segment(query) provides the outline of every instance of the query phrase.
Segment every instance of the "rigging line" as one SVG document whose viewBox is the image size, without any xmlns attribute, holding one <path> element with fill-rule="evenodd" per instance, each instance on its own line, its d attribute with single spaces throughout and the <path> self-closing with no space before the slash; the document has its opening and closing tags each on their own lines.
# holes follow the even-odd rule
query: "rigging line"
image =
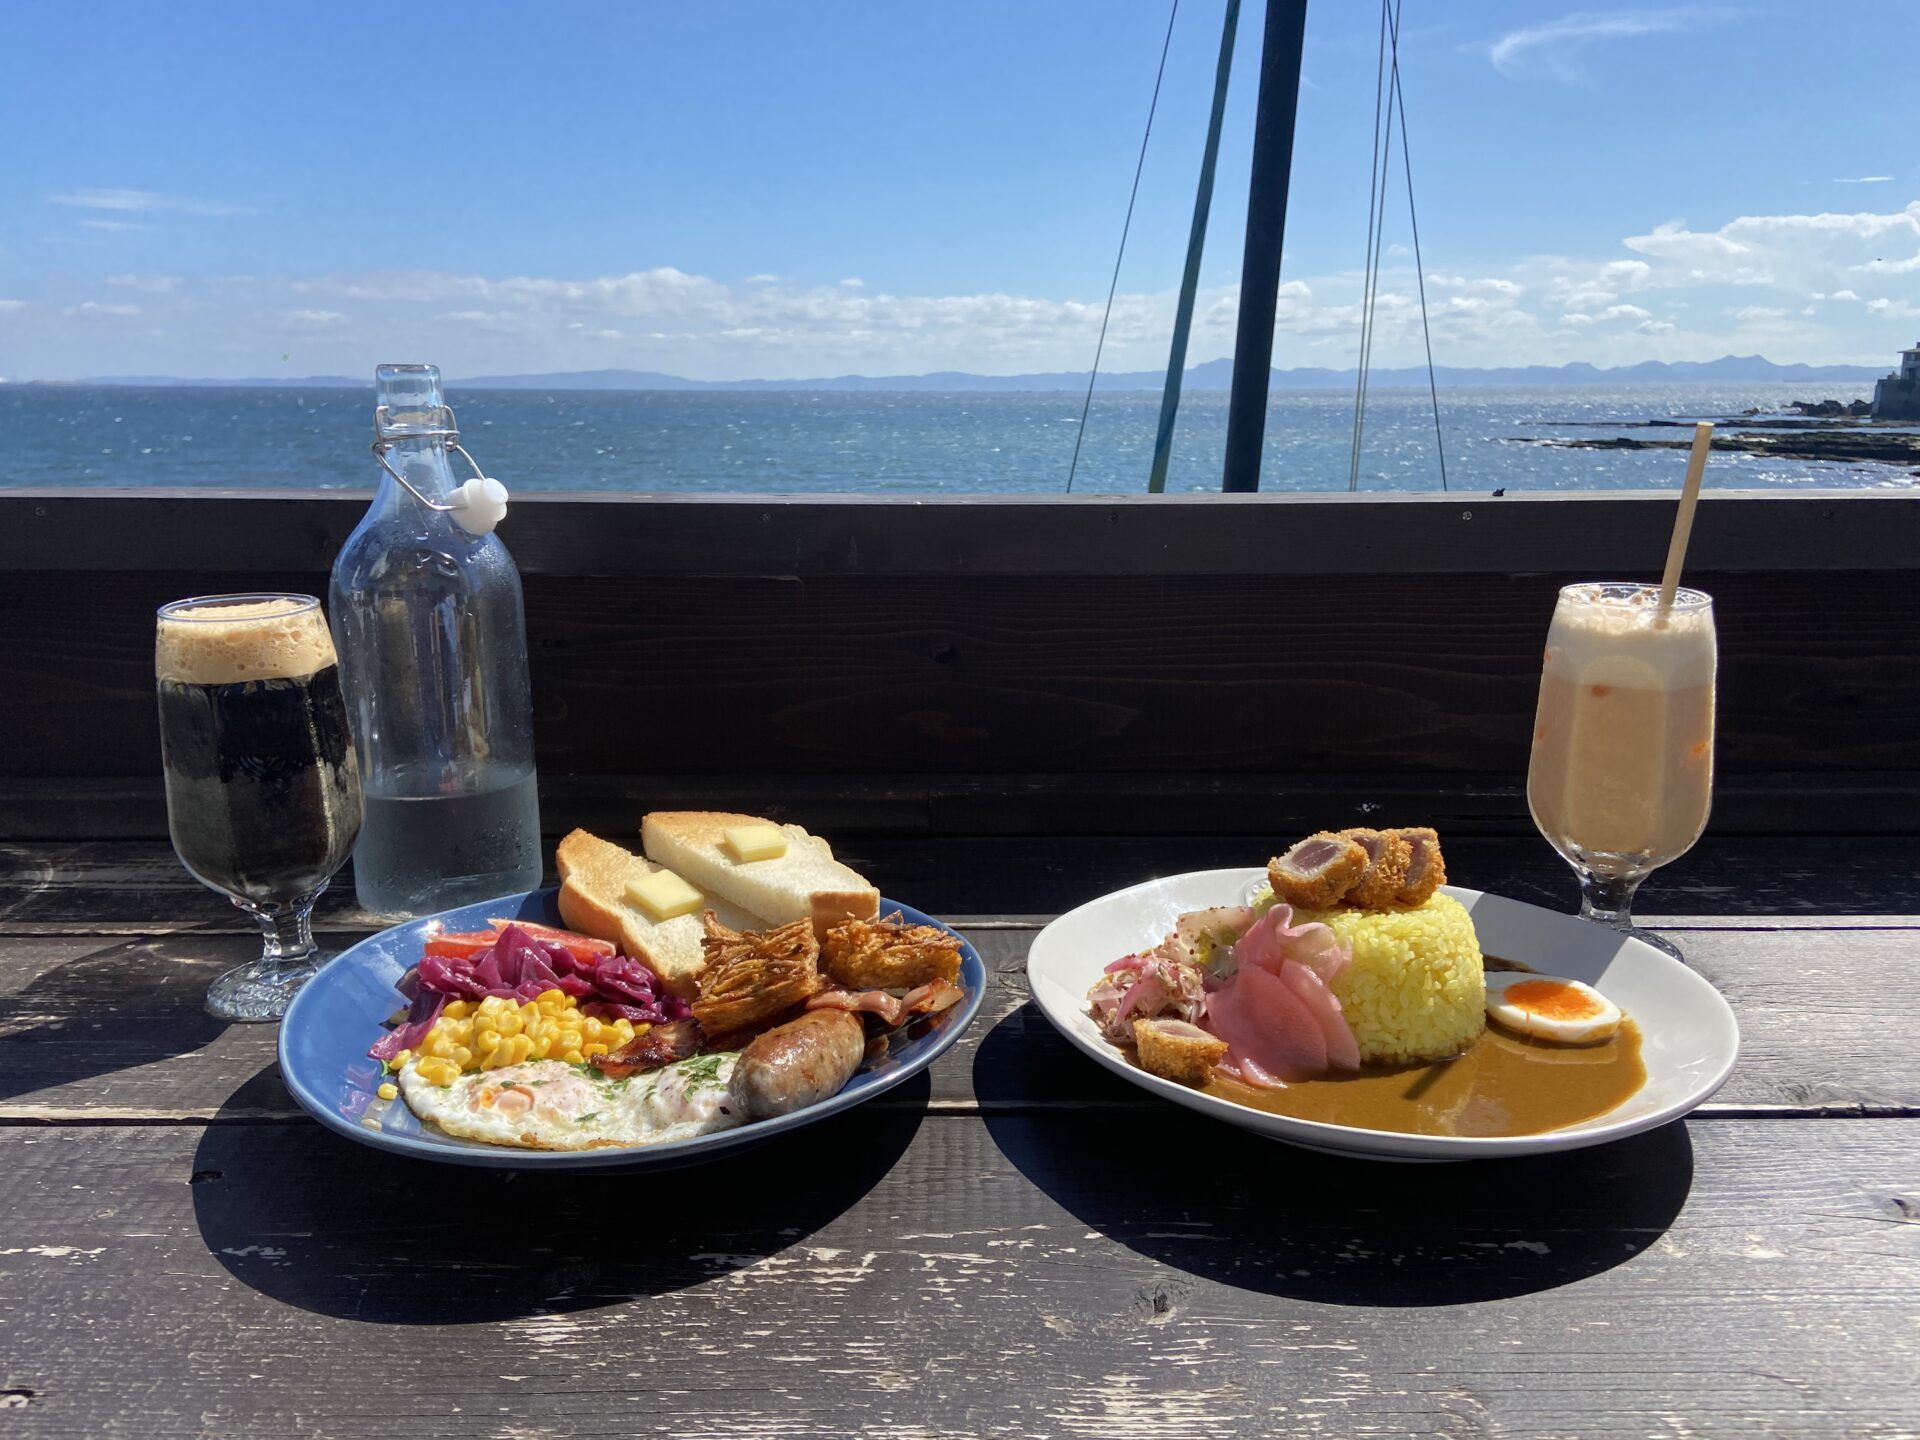
<svg viewBox="0 0 1920 1440">
<path fill-rule="evenodd" d="M 1424 270 L 1417 221 L 1404 102 L 1397 62 L 1397 27 L 1398 17 L 1396 13 L 1394 55 L 1392 79 L 1394 93 L 1399 102 L 1399 122 L 1417 280 L 1418 284 L 1438 460 L 1443 493 L 1449 489 L 1447 476 L 1443 437 L 1437 398 L 1437 389 L 1426 298 L 1424 288 Z"/>
<path fill-rule="evenodd" d="M 1071 493 L 1085 431 L 1099 365 L 1113 305 L 1141 177 L 1179 4 L 1179 0 L 1173 0 L 1158 67 L 1144 133 L 1131 189 L 1114 269 L 1082 413 L 1077 431 L 1066 491 Z"/>
<path fill-rule="evenodd" d="M 1382 137 L 1380 181 L 1378 195 L 1379 226 L 1376 232 L 1367 275 L 1363 319 L 1363 344 L 1358 385 L 1359 394 L 1356 417 L 1356 441 L 1350 469 L 1350 491 L 1358 488 L 1360 459 L 1364 446 L 1364 426 L 1370 383 L 1371 358 L 1378 313 L 1379 272 L 1384 249 L 1384 234 L 1386 219 L 1386 199 L 1391 173 L 1390 160 L 1395 104 L 1394 89 L 1389 84 L 1386 95 L 1386 119 Z M 1397 29 L 1399 0 L 1395 0 L 1392 58 L 1397 64 Z"/>
<path fill-rule="evenodd" d="M 1367 287 L 1365 277 L 1373 250 L 1376 218 L 1375 197 L 1379 179 L 1380 155 L 1381 102 L 1384 86 L 1388 0 L 1382 0 L 1380 33 L 1376 75 L 1376 93 L 1369 187 L 1369 208 L 1366 240 L 1363 252 L 1363 284 L 1361 354 L 1356 376 L 1355 412 L 1350 455 L 1350 490 L 1356 488 L 1360 433 L 1361 383 L 1365 372 Z"/>
</svg>

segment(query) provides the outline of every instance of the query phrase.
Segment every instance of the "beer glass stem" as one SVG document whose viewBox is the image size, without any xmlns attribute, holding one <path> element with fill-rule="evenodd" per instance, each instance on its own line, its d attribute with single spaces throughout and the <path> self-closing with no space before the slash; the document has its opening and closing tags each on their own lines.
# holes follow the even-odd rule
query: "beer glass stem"
<svg viewBox="0 0 1920 1440">
<path fill-rule="evenodd" d="M 324 885 L 294 900 L 269 904 L 236 900 L 236 904 L 254 916 L 263 934 L 261 958 L 222 974 L 209 989 L 206 1004 L 208 1011 L 219 1018 L 241 1021 L 277 1020 L 283 1015 L 293 995 L 328 957 L 317 951 L 311 928 L 311 910 Z"/>
<path fill-rule="evenodd" d="M 265 967 L 290 967 L 310 964 L 317 948 L 312 933 L 312 909 L 319 892 L 315 891 L 294 901 L 271 905 L 247 906 L 261 928 L 263 940 L 261 963 Z"/>
<path fill-rule="evenodd" d="M 1578 868 L 1581 890 L 1580 918 L 1617 929 L 1634 929 L 1631 909 L 1634 895 L 1645 876 L 1640 874 L 1622 875 L 1603 875 L 1584 868 Z"/>
</svg>

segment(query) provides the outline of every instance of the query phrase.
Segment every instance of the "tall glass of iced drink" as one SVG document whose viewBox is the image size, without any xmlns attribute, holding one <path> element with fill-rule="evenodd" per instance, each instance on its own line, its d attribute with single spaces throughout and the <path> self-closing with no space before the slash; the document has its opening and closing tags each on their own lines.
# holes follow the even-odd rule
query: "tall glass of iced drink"
<svg viewBox="0 0 1920 1440">
<path fill-rule="evenodd" d="M 1538 828 L 1580 876 L 1582 918 L 1629 930 L 1633 894 L 1646 875 L 1692 848 L 1708 819 L 1712 790 L 1717 644 L 1710 596 L 1681 587 L 1670 609 L 1661 611 L 1659 587 L 1625 583 L 1583 583 L 1562 588 L 1547 639 L 1528 779 L 1529 806 Z"/>
</svg>

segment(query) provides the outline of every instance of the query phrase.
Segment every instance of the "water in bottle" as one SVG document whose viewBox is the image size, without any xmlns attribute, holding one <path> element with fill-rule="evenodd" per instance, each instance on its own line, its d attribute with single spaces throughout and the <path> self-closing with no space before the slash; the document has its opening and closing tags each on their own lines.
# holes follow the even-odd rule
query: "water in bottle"
<svg viewBox="0 0 1920 1440">
<path fill-rule="evenodd" d="M 466 457 L 434 366 L 384 365 L 378 368 L 374 448 L 384 470 L 373 503 L 334 563 L 329 608 L 354 726 L 365 795 L 365 816 L 353 861 L 361 907 L 386 917 L 406 917 L 530 889 L 540 882 L 542 862 L 522 593 L 518 570 L 493 528 L 505 496 L 492 481 L 456 484 L 451 457 Z"/>
</svg>

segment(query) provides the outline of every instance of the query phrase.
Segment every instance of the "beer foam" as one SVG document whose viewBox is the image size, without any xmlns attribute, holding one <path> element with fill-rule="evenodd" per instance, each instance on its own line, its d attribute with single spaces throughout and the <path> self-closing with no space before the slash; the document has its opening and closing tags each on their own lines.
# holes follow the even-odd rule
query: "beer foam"
<svg viewBox="0 0 1920 1440">
<path fill-rule="evenodd" d="M 1572 587 L 1560 597 L 1551 623 L 1545 659 L 1546 670 L 1583 684 L 1608 684 L 1650 689 L 1685 689 L 1714 682 L 1716 659 L 1716 636 L 1711 608 L 1694 592 L 1682 591 L 1663 624 L 1658 624 L 1658 588 L 1647 587 L 1627 595 L 1603 594 L 1595 587 Z"/>
<path fill-rule="evenodd" d="M 159 618 L 156 641 L 156 674 L 161 680 L 206 685 L 239 683 L 256 680 L 308 678 L 336 661 L 335 650 L 318 602 L 298 597 L 275 597 L 227 603 L 213 600 L 170 607 Z"/>
</svg>

